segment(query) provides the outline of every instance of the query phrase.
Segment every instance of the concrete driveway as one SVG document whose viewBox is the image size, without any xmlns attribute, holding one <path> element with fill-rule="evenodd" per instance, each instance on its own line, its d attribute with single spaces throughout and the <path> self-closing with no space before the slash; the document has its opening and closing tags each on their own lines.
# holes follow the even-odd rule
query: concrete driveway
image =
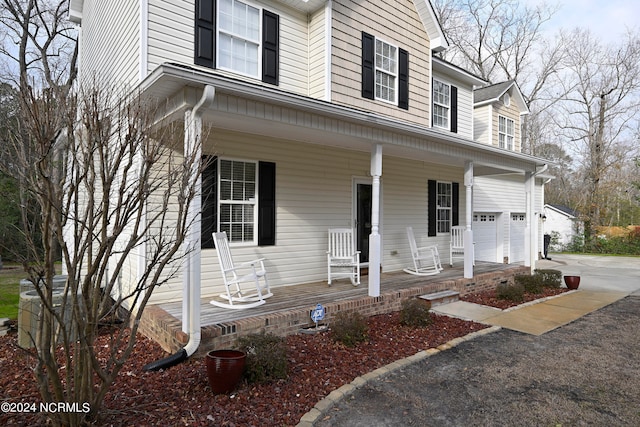
<svg viewBox="0 0 640 427">
<path fill-rule="evenodd" d="M 356 380 L 353 384 L 359 384 L 311 420 L 299 424 L 319 427 L 358 426 L 547 426 L 599 425 L 640 426 L 640 300 L 640 258 L 569 255 L 552 255 L 552 260 L 541 260 L 536 268 L 555 268 L 566 274 L 581 276 L 580 290 L 590 293 L 625 293 L 626 297 L 570 323 L 537 336 L 503 328 L 467 341 L 365 382 Z"/>
<path fill-rule="evenodd" d="M 640 291 L 640 257 L 626 257 L 594 255 L 550 254 L 551 260 L 539 260 L 535 268 L 550 268 L 562 271 L 564 275 L 581 275 L 580 289 L 589 290 L 602 290 L 623 292 L 629 294 Z"/>
</svg>

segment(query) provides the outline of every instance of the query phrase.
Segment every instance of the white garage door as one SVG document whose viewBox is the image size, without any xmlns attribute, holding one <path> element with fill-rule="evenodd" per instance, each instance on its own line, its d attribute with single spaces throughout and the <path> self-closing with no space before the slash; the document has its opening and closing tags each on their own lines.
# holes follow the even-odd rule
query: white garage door
<svg viewBox="0 0 640 427">
<path fill-rule="evenodd" d="M 475 259 L 479 261 L 485 261 L 496 262 L 497 258 L 497 214 L 493 213 L 475 213 L 473 217 L 473 231 L 475 246 Z"/>
<path fill-rule="evenodd" d="M 512 213 L 510 223 L 510 256 L 509 261 L 510 263 L 523 262 L 525 257 L 525 237 L 526 217 L 524 213 Z"/>
</svg>

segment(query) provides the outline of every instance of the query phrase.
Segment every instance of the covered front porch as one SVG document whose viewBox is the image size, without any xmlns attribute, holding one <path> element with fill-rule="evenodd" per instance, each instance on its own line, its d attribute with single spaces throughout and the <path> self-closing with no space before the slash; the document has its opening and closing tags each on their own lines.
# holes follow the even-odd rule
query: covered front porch
<svg viewBox="0 0 640 427">
<path fill-rule="evenodd" d="M 200 306 L 202 339 L 198 350 L 200 354 L 212 349 L 233 347 L 239 337 L 253 333 L 267 332 L 282 336 L 297 333 L 301 328 L 313 326 L 309 313 L 317 304 L 322 304 L 326 312 L 325 322 L 330 323 L 332 317 L 341 311 L 357 311 L 366 316 L 399 311 L 402 301 L 421 295 L 446 290 L 454 290 L 462 294 L 495 288 L 499 283 L 513 283 L 513 276 L 520 274 L 529 274 L 531 268 L 520 265 L 479 262 L 475 265 L 473 278 L 464 278 L 464 269 L 462 265 L 447 267 L 439 274 L 432 276 L 415 276 L 403 272 L 381 273 L 380 278 L 380 295 L 375 297 L 368 296 L 368 276 L 364 276 L 360 286 L 354 288 L 349 280 L 337 280 L 329 287 L 326 281 L 279 287 L 274 290 L 274 295 L 262 306 L 245 310 L 230 310 L 211 305 L 208 298 L 201 300 Z M 188 342 L 188 334 L 182 331 L 182 302 L 157 304 L 146 308 L 140 324 L 140 331 L 157 342 L 168 352 L 175 352 Z"/>
</svg>

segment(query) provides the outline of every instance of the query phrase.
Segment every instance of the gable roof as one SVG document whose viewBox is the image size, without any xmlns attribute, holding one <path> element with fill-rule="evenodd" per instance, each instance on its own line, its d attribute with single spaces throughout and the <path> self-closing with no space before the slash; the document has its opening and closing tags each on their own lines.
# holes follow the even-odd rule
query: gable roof
<svg viewBox="0 0 640 427">
<path fill-rule="evenodd" d="M 430 47 L 433 52 L 439 52 L 448 48 L 449 44 L 443 31 L 440 23 L 436 15 L 430 0 L 413 0 L 415 6 L 419 16 L 430 39 Z"/>
<path fill-rule="evenodd" d="M 504 82 L 498 83 L 480 88 L 474 90 L 474 107 L 478 107 L 496 102 L 498 102 L 503 95 L 508 92 L 511 91 L 510 95 L 517 104 L 521 114 L 528 114 L 529 110 L 527 106 L 520 90 L 517 84 L 514 80 L 509 80 Z"/>
</svg>

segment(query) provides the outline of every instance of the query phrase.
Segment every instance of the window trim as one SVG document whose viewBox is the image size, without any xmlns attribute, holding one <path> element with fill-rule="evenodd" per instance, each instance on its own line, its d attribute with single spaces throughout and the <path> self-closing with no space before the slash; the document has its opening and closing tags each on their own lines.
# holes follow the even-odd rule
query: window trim
<svg viewBox="0 0 640 427">
<path fill-rule="evenodd" d="M 436 235 L 445 235 L 450 233 L 453 225 L 453 220 L 454 206 L 453 200 L 454 196 L 453 191 L 453 183 L 449 181 L 436 181 L 436 219 L 435 217 L 436 225 Z M 441 196 L 448 196 L 450 200 L 449 207 L 440 207 L 439 201 Z M 439 213 L 442 211 L 447 211 L 449 212 L 447 221 L 441 220 Z M 444 223 L 448 221 L 448 231 L 440 231 L 440 224 Z M 440 186 L 445 184 L 448 188 L 448 194 L 444 194 L 440 192 Z"/>
<path fill-rule="evenodd" d="M 451 114 L 452 112 L 452 85 L 441 80 L 434 78 L 433 81 L 433 88 L 432 93 L 434 109 L 433 114 L 433 126 L 440 129 L 451 130 L 452 120 Z M 436 82 L 447 87 L 449 89 L 448 92 L 449 105 L 445 105 L 441 103 L 436 101 Z M 445 108 L 447 112 L 447 122 L 446 126 L 440 125 L 435 123 L 435 107 L 436 105 L 442 108 Z"/>
<path fill-rule="evenodd" d="M 399 100 L 399 84 L 400 74 L 399 70 L 400 66 L 400 48 L 397 46 L 377 37 L 374 37 L 374 59 L 373 63 L 374 71 L 374 100 L 398 106 Z M 377 66 L 377 62 L 376 59 L 378 55 L 377 47 L 379 42 L 393 48 L 395 52 L 394 58 L 395 64 L 395 74 Z M 379 72 L 394 77 L 394 85 L 393 89 L 394 93 L 394 99 L 390 100 L 377 96 L 377 77 Z"/>
<path fill-rule="evenodd" d="M 498 147 L 504 149 L 512 151 L 514 150 L 515 140 L 515 120 L 499 114 L 498 133 Z M 509 123 L 512 123 L 511 130 L 511 135 L 509 132 Z M 501 129 L 503 120 L 504 122 L 504 131 Z M 504 134 L 504 142 L 500 139 Z"/>
<path fill-rule="evenodd" d="M 262 68 L 264 39 L 263 34 L 263 24 L 264 8 L 249 1 L 241 0 L 231 0 L 233 3 L 238 2 L 258 10 L 258 31 L 257 54 L 257 71 L 255 75 L 236 70 L 230 67 L 225 67 L 220 64 L 220 36 L 221 32 L 226 35 L 254 43 L 256 42 L 253 40 L 242 38 L 220 29 L 220 7 L 222 0 L 215 0 L 215 32 L 216 46 L 214 54 L 215 54 L 215 63 L 218 69 L 226 71 L 251 78 L 260 80 L 263 73 Z"/>
<path fill-rule="evenodd" d="M 217 205 L 217 231 L 221 231 L 222 227 L 222 205 L 253 205 L 253 239 L 239 242 L 232 240 L 232 236 L 228 236 L 230 246 L 236 247 L 247 246 L 258 246 L 259 218 L 259 162 L 255 160 L 227 157 L 218 157 L 217 184 L 218 191 L 216 203 Z M 251 163 L 255 165 L 255 185 L 253 201 L 249 200 L 237 201 L 229 200 L 229 201 L 221 199 L 222 193 L 221 187 L 222 173 L 222 162 L 225 161 Z"/>
</svg>

